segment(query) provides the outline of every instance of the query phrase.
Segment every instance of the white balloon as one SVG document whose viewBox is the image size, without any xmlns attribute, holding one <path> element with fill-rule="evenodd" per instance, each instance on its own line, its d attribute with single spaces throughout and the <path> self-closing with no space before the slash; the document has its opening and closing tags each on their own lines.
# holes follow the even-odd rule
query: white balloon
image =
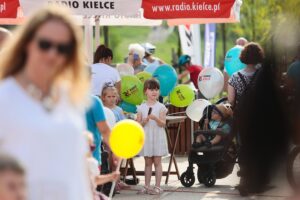
<svg viewBox="0 0 300 200">
<path fill-rule="evenodd" d="M 127 63 L 123 63 L 121 64 L 117 64 L 117 67 L 116 67 L 121 77 L 122 76 L 127 76 L 134 75 L 134 68 L 128 64 Z"/>
<path fill-rule="evenodd" d="M 104 107 L 104 111 L 106 119 L 106 122 L 107 120 L 109 126 L 111 129 L 115 126 L 116 122 L 116 119 L 114 113 L 111 111 L 112 110 L 106 107 Z"/>
<path fill-rule="evenodd" d="M 208 99 L 210 99 L 214 97 L 220 93 L 223 89 L 224 85 L 224 77 L 221 71 L 218 69 L 214 67 L 207 67 L 202 70 L 198 77 L 198 87 L 202 94 Z"/>
<path fill-rule="evenodd" d="M 204 109 L 211 104 L 208 100 L 204 99 L 196 99 L 192 104 L 187 107 L 186 112 L 187 116 L 193 121 L 199 122 L 203 116 Z"/>
</svg>

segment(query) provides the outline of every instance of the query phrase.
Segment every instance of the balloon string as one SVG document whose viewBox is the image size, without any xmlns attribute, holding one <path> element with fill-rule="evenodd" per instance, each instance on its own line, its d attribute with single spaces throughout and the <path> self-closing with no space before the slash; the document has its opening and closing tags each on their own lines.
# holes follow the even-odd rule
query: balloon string
<svg viewBox="0 0 300 200">
<path fill-rule="evenodd" d="M 111 200 L 113 195 L 116 184 L 116 182 L 115 180 L 112 184 L 112 185 L 109 196 L 109 200 Z M 121 158 L 118 162 L 118 165 L 116 171 L 119 172 L 120 170 L 121 165 L 122 161 L 122 160 Z"/>
</svg>

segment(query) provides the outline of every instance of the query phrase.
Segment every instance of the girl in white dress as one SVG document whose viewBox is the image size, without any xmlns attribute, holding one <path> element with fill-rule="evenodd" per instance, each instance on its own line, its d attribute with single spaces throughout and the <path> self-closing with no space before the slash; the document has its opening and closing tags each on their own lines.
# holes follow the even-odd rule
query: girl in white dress
<svg viewBox="0 0 300 200">
<path fill-rule="evenodd" d="M 168 149 L 166 135 L 164 128 L 166 124 L 166 118 L 167 108 L 162 104 L 157 101 L 159 95 L 159 91 L 160 87 L 158 81 L 154 79 L 150 79 L 145 82 L 144 87 L 144 92 L 147 98 L 146 102 L 137 107 L 137 121 L 144 127 L 145 133 L 145 143 L 140 155 L 145 157 L 145 185 L 141 191 L 139 191 L 139 194 L 149 194 L 153 195 L 162 193 L 163 191 L 160 187 L 161 180 L 162 174 L 162 168 L 161 157 L 168 154 Z M 155 167 L 155 171 L 156 183 L 154 188 L 150 188 L 150 184 L 152 173 L 152 167 L 153 163 Z"/>
</svg>

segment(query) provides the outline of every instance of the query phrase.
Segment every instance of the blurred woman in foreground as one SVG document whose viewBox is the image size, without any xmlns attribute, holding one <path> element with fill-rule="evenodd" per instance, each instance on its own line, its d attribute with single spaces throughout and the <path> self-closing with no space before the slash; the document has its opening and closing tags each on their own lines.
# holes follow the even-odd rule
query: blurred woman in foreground
<svg viewBox="0 0 300 200">
<path fill-rule="evenodd" d="M 71 16 L 67 11 L 57 7 L 49 7 L 38 11 L 22 26 L 8 43 L 1 57 L 0 70 L 0 148 L 18 159 L 23 165 L 27 173 L 27 180 L 30 200 L 54 199 L 59 200 L 91 200 L 91 187 L 89 183 L 85 159 L 88 148 L 84 137 L 82 133 L 85 128 L 83 115 L 85 98 L 89 87 L 87 70 L 85 69 L 84 56 L 82 49 L 82 36 L 80 28 L 73 23 Z"/>
</svg>

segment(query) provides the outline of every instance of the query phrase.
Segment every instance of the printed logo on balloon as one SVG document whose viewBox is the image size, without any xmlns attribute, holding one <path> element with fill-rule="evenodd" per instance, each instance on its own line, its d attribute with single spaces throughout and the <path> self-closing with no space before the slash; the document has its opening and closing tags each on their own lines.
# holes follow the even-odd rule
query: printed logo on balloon
<svg viewBox="0 0 300 200">
<path fill-rule="evenodd" d="M 140 72 L 136 74 L 136 77 L 143 83 L 147 80 L 151 78 L 152 78 L 152 74 L 148 72 L 144 71 L 142 72 Z"/>
<path fill-rule="evenodd" d="M 142 82 L 136 77 L 134 76 L 123 76 L 121 80 L 121 99 L 127 103 L 134 105 L 140 105 L 143 101 L 143 96 L 144 98 L 143 91 L 143 86 Z"/>
<path fill-rule="evenodd" d="M 198 77 L 198 87 L 201 93 L 208 99 L 210 99 L 214 97 L 220 93 L 223 89 L 224 85 L 224 77 L 221 71 L 218 69 L 214 67 L 207 67 L 202 70 Z"/>
<path fill-rule="evenodd" d="M 182 84 L 175 87 L 170 94 L 170 100 L 171 104 L 177 107 L 185 107 L 191 104 L 195 98 L 195 94 L 192 88 L 188 85 L 187 85 Z"/>
</svg>

